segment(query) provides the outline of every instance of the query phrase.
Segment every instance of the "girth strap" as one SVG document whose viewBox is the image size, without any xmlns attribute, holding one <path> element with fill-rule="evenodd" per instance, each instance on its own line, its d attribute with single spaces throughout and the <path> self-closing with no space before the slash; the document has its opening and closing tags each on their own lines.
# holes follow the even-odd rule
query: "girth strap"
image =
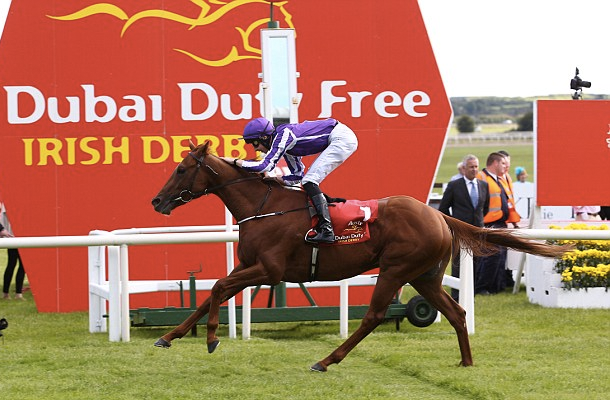
<svg viewBox="0 0 610 400">
<path fill-rule="evenodd" d="M 312 256 L 310 268 L 310 277 L 309 281 L 313 281 L 317 280 L 318 268 L 318 255 L 319 249 L 317 246 L 313 246 L 312 249 Z"/>
</svg>

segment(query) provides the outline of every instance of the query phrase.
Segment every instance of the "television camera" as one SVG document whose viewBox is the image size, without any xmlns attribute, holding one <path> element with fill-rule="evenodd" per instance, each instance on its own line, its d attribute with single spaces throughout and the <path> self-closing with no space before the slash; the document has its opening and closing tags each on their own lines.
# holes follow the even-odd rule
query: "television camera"
<svg viewBox="0 0 610 400">
<path fill-rule="evenodd" d="M 575 76 L 571 79 L 570 84 L 570 88 L 576 91 L 572 95 L 572 99 L 577 100 L 582 99 L 582 88 L 591 88 L 591 82 L 582 80 L 579 76 L 579 70 L 576 66 Z"/>
</svg>

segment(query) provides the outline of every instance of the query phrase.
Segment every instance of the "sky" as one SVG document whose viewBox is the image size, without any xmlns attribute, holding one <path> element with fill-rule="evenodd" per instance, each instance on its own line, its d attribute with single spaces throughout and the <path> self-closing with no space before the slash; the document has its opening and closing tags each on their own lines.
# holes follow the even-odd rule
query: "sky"
<svg viewBox="0 0 610 400">
<path fill-rule="evenodd" d="M 589 94 L 610 94 L 610 0 L 419 0 L 420 8 L 448 97 L 475 96 L 524 97 L 556 94 L 572 94 L 569 83 L 575 74 L 575 68 L 579 67 L 581 79 L 592 82 L 591 89 L 583 88 L 583 100 Z"/>
<path fill-rule="evenodd" d="M 591 89 L 583 88 L 583 100 L 590 94 L 610 94 L 610 0 L 418 0 L 421 11 L 448 97 L 477 96 L 520 97 L 543 96 L 554 94 L 572 94 L 569 84 L 575 73 L 575 68 L 579 67 L 581 79 L 592 82 Z M 10 0 L 0 0 L 0 25 L 4 22 Z"/>
</svg>

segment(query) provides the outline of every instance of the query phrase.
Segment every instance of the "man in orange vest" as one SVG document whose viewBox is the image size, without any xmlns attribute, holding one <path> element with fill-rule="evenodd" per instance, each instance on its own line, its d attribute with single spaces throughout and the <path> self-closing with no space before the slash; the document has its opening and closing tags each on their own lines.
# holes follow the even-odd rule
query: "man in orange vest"
<svg viewBox="0 0 610 400">
<path fill-rule="evenodd" d="M 510 169 L 510 161 L 511 161 L 509 153 L 501 149 L 498 153 L 503 154 L 506 160 L 506 171 L 500 180 L 501 184 L 502 183 L 507 194 L 509 211 L 509 215 L 506 222 L 514 228 L 519 228 L 517 223 L 521 221 L 521 217 L 516 208 L 516 202 L 514 197 L 513 182 L 509 173 Z M 512 270 L 506 264 L 505 269 L 505 282 L 499 284 L 502 286 L 502 290 L 506 287 L 513 287 L 515 283 Z"/>
<path fill-rule="evenodd" d="M 486 228 L 507 228 L 507 221 L 509 217 L 509 201 L 505 186 L 502 182 L 503 177 L 507 170 L 507 161 L 505 155 L 495 152 L 489 155 L 487 159 L 486 166 L 479 174 L 479 179 L 486 181 L 488 185 L 490 199 L 489 206 L 489 210 L 484 217 L 484 223 Z M 507 250 L 505 247 L 500 247 L 497 253 L 482 258 L 476 271 L 475 294 L 494 294 L 499 292 L 505 288 L 505 269 Z"/>
<path fill-rule="evenodd" d="M 513 184 L 512 179 L 509 173 L 510 167 L 510 156 L 508 152 L 502 150 L 497 153 L 504 155 L 506 160 L 506 172 L 501 176 L 502 178 L 501 182 L 502 182 L 507 193 L 508 200 L 509 214 L 507 220 L 507 224 L 512 224 L 514 228 L 520 228 L 517 224 L 522 219 L 516 209 L 516 203 L 514 197 Z"/>
</svg>

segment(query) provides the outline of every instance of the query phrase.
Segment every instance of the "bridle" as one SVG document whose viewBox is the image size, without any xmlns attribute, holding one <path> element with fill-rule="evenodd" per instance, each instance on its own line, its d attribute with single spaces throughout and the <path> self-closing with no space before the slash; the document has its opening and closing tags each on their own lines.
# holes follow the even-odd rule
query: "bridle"
<svg viewBox="0 0 610 400">
<path fill-rule="evenodd" d="M 172 201 L 180 201 L 184 203 L 188 203 L 193 200 L 213 192 L 221 188 L 245 181 L 257 179 L 262 179 L 262 177 L 256 176 L 241 178 L 230 181 L 214 186 L 205 189 L 199 192 L 192 192 L 192 187 L 193 187 L 201 167 L 203 164 L 215 174 L 219 174 L 210 166 L 204 163 L 204 157 L 198 158 L 191 152 L 187 154 L 192 157 L 197 162 L 196 170 L 193 176 L 193 179 L 190 185 L 189 189 L 182 190 Z"/>
<path fill-rule="evenodd" d="M 218 173 L 210 166 L 204 163 L 204 157 L 198 158 L 191 152 L 187 153 L 197 162 L 197 168 L 193 176 L 189 189 L 183 189 L 173 201 L 180 201 L 184 203 L 188 203 L 193 200 L 213 192 L 224 187 L 243 182 L 253 180 L 261 180 L 265 182 L 262 176 L 251 176 L 228 181 L 218 185 L 207 188 L 199 192 L 192 192 L 192 188 L 196 180 L 196 177 L 202 165 L 210 169 L 214 174 L 218 175 Z M 263 214 L 260 213 L 268 199 L 270 195 L 272 187 L 270 183 L 266 181 L 268 189 L 263 199 L 255 213 L 255 215 L 237 221 L 237 225 L 250 220 L 263 218 L 271 216 L 277 216 L 292 212 L 309 209 L 308 205 L 299 208 L 286 211 L 280 211 Z"/>
</svg>

